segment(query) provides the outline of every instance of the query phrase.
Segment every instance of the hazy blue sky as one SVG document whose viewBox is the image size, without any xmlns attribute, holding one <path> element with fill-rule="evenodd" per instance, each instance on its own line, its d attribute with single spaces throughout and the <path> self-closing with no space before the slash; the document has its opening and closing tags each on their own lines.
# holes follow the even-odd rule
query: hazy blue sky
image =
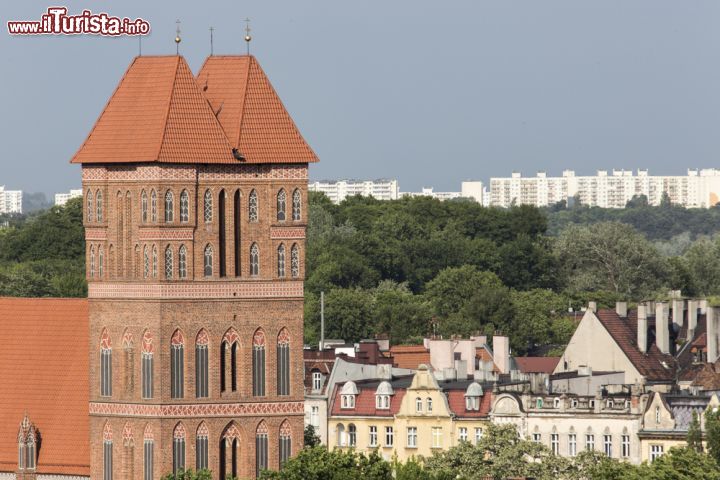
<svg viewBox="0 0 720 480">
<path fill-rule="evenodd" d="M 686 168 L 720 166 L 720 7 L 718 0 L 594 0 L 343 1 L 337 0 L 171 1 L 127 0 L 119 1 L 65 1 L 72 14 L 85 8 L 151 21 L 152 33 L 142 41 L 145 54 L 174 54 L 175 19 L 182 19 L 182 53 L 196 72 L 209 52 L 209 26 L 215 26 L 215 53 L 244 53 L 243 19 L 251 17 L 254 38 L 252 48 L 309 143 L 322 159 L 311 171 L 312 179 L 397 177 L 406 192 L 429 184 L 440 190 L 457 190 L 462 179 L 508 175 L 514 169 L 529 175 L 542 168 L 553 174 L 570 167 L 581 173 L 614 168 L 650 168 L 653 173 L 684 173 Z M 56 192 L 80 185 L 79 169 L 67 163 L 81 143 L 137 50 L 137 38 L 63 37 L 9 37 L 5 21 L 38 19 L 48 6 L 60 3 L 24 0 L 0 5 L 0 126 L 1 184 L 30 191 Z"/>
</svg>

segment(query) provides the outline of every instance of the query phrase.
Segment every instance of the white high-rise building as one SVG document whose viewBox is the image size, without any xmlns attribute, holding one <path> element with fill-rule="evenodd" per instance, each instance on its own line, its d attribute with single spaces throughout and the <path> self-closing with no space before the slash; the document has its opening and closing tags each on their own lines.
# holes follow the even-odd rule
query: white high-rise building
<svg viewBox="0 0 720 480">
<path fill-rule="evenodd" d="M 647 170 L 638 170 L 636 176 L 629 170 L 598 171 L 595 176 L 576 176 L 573 170 L 565 170 L 560 177 L 548 177 L 544 172 L 540 172 L 534 177 L 522 177 L 520 173 L 513 173 L 511 177 L 499 178 L 492 178 L 490 182 L 490 205 L 501 207 L 526 204 L 541 207 L 548 206 L 564 200 L 569 201 L 576 198 L 584 205 L 608 208 L 623 208 L 634 196 L 645 195 L 650 205 L 659 205 L 666 192 L 672 204 L 693 208 L 708 208 L 720 202 L 720 169 L 713 169 L 689 170 L 685 176 L 650 176 Z"/>
<path fill-rule="evenodd" d="M 22 191 L 18 190 L 17 191 L 5 190 L 5 186 L 0 186 L 0 214 L 17 213 L 22 213 Z"/>
<path fill-rule="evenodd" d="M 309 191 L 315 191 L 324 193 L 332 202 L 338 204 L 348 197 L 357 195 L 366 196 L 371 196 L 380 200 L 394 200 L 399 198 L 399 192 L 398 181 L 393 179 L 381 179 L 369 181 L 346 179 L 348 180 L 326 180 L 311 182 L 309 184 Z"/>
<path fill-rule="evenodd" d="M 461 184 L 461 191 L 449 192 L 436 192 L 433 187 L 423 187 L 420 192 L 401 192 L 400 197 L 413 197 L 426 196 L 443 201 L 458 198 L 467 198 L 483 204 L 485 195 L 486 196 L 484 187 L 482 181 L 463 181 Z"/>
<path fill-rule="evenodd" d="M 72 189 L 66 193 L 56 193 L 54 197 L 54 206 L 64 206 L 69 200 L 73 198 L 82 197 L 83 193 L 82 189 Z"/>
</svg>

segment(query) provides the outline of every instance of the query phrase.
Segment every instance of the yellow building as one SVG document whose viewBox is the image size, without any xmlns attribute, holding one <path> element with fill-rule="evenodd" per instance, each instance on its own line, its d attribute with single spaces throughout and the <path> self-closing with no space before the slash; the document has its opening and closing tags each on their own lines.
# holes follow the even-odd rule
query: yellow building
<svg viewBox="0 0 720 480">
<path fill-rule="evenodd" d="M 366 453 L 377 451 L 388 460 L 396 453 L 399 460 L 420 456 L 430 456 L 436 451 L 446 450 L 463 441 L 475 442 L 481 437 L 487 424 L 491 401 L 491 391 L 471 379 L 447 381 L 439 384 L 427 366 L 421 365 L 414 375 L 389 379 L 350 381 L 338 385 L 332 397 L 328 422 L 328 445 L 344 448 L 353 448 Z"/>
</svg>

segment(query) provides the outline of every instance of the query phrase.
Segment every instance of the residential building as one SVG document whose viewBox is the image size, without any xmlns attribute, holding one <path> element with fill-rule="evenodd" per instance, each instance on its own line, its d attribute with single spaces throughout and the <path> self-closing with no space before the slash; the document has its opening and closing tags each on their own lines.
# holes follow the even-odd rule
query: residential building
<svg viewBox="0 0 720 480">
<path fill-rule="evenodd" d="M 23 192 L 19 190 L 5 190 L 5 186 L 0 186 L 0 214 L 18 214 L 22 213 L 22 200 Z"/>
<path fill-rule="evenodd" d="M 464 441 L 478 441 L 487 427 L 492 395 L 479 383 L 469 379 L 438 383 L 431 369 L 422 364 L 413 375 L 360 381 L 349 381 L 336 385 L 330 406 L 329 427 L 329 445 L 366 452 L 377 451 L 386 459 L 391 459 L 395 454 L 401 462 L 415 456 L 430 456 L 433 452 L 446 450 Z"/>
<path fill-rule="evenodd" d="M 68 192 L 64 193 L 56 193 L 54 197 L 54 206 L 64 206 L 67 202 L 69 200 L 73 198 L 83 197 L 83 189 L 72 189 Z"/>
<path fill-rule="evenodd" d="M 135 58 L 72 162 L 82 166 L 90 342 L 73 342 L 90 346 L 89 359 L 89 458 L 90 478 L 157 478 L 187 468 L 211 468 L 214 478 L 257 477 L 262 469 L 276 469 L 302 448 L 304 405 L 303 370 L 303 287 L 308 165 L 318 160 L 299 132 L 256 59 L 251 56 L 209 56 L 196 78 L 182 56 L 144 56 Z"/>
<path fill-rule="evenodd" d="M 308 187 L 309 191 L 321 192 L 325 194 L 333 203 L 338 204 L 347 198 L 358 195 L 368 197 L 372 197 L 379 200 L 395 200 L 399 198 L 399 190 L 398 181 L 394 179 L 360 180 L 345 179 L 340 180 L 325 180 L 310 182 Z"/>
<path fill-rule="evenodd" d="M 400 197 L 418 197 L 425 196 L 440 200 L 442 201 L 460 198 L 467 198 L 484 205 L 486 197 L 486 190 L 481 181 L 463 181 L 461 184 L 461 191 L 457 192 L 436 192 L 433 187 L 423 187 L 420 192 L 401 192 Z"/>
<path fill-rule="evenodd" d="M 650 176 L 647 170 L 638 170 L 635 176 L 631 170 L 600 170 L 593 176 L 577 176 L 573 170 L 564 170 L 561 177 L 550 177 L 544 172 L 538 172 L 535 177 L 524 177 L 518 172 L 512 173 L 511 177 L 490 178 L 490 206 L 507 207 L 514 205 L 534 205 L 540 207 L 549 206 L 562 201 L 571 202 L 578 200 L 583 205 L 607 208 L 623 208 L 635 196 L 644 195 L 650 205 L 659 205 L 666 193 L 671 203 L 691 208 L 703 208 L 712 207 L 720 201 L 720 169 L 689 169 L 686 176 Z"/>
</svg>

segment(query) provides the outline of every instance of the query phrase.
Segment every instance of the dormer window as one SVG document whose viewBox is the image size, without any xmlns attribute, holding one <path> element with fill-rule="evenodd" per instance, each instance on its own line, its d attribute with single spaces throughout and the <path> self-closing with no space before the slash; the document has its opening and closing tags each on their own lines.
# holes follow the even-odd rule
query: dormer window
<svg viewBox="0 0 720 480">
<path fill-rule="evenodd" d="M 536 408 L 540 409 L 543 408 L 544 402 L 542 398 L 537 398 L 536 401 Z"/>
<path fill-rule="evenodd" d="M 465 394 L 466 406 L 466 411 L 479 411 L 480 407 L 480 399 L 484 393 L 482 387 L 476 382 L 472 382 L 468 387 Z"/>
<path fill-rule="evenodd" d="M 376 397 L 376 409 L 390 409 L 390 397 L 395 394 L 391 385 L 388 381 L 384 381 L 379 384 L 375 393 Z"/>
<path fill-rule="evenodd" d="M 613 400 L 609 399 L 606 402 L 606 408 L 611 409 L 614 407 L 614 403 Z"/>
<path fill-rule="evenodd" d="M 344 383 L 340 393 L 341 395 L 341 409 L 355 409 L 356 397 L 358 394 L 358 390 L 355 383 L 351 381 Z"/>
<path fill-rule="evenodd" d="M 30 421 L 26 414 L 21 423 L 18 434 L 18 471 L 30 471 L 35 470 L 36 466 L 37 451 L 36 444 L 37 434 L 35 426 Z"/>
<path fill-rule="evenodd" d="M 416 412 L 418 413 L 422 413 L 423 409 L 423 403 L 421 398 L 417 396 L 415 401 L 416 403 Z"/>
<path fill-rule="evenodd" d="M 431 413 L 433 410 L 433 403 L 432 398 L 428 397 L 426 401 L 427 408 L 427 412 Z"/>
<path fill-rule="evenodd" d="M 571 408 L 577 408 L 579 403 L 577 399 L 572 399 L 571 402 Z"/>
<path fill-rule="evenodd" d="M 589 400 L 588 405 L 589 403 L 589 408 L 594 408 L 595 406 L 595 400 L 593 399 L 594 400 Z"/>
<path fill-rule="evenodd" d="M 553 401 L 553 408 L 557 409 L 560 408 L 560 400 L 559 398 L 555 398 Z"/>
</svg>

